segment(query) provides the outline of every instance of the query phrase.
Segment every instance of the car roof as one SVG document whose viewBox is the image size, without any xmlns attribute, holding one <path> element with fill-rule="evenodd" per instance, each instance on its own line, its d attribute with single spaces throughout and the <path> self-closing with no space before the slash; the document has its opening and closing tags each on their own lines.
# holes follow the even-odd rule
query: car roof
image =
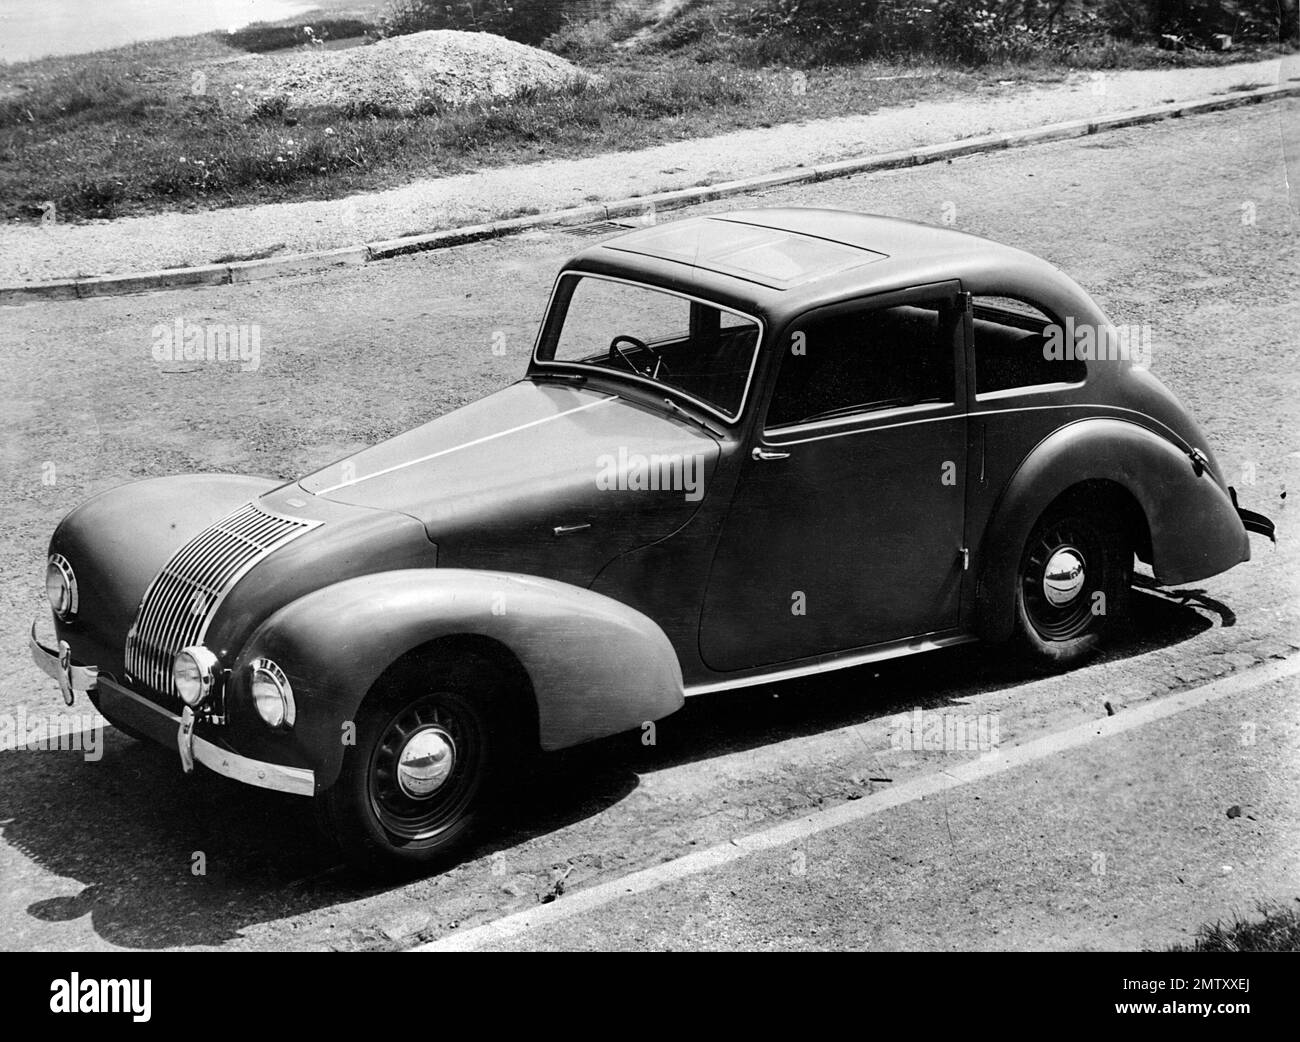
<svg viewBox="0 0 1300 1042">
<path fill-rule="evenodd" d="M 702 290 L 733 306 L 757 310 L 774 317 L 845 298 L 958 279 L 972 292 L 1014 295 L 1018 289 L 1059 315 L 1095 312 L 1095 305 L 1075 284 L 1048 263 L 1025 251 L 953 229 L 883 216 L 831 209 L 777 208 L 735 211 L 669 222 L 610 239 L 579 254 L 569 266 L 650 280 L 677 288 Z"/>
</svg>

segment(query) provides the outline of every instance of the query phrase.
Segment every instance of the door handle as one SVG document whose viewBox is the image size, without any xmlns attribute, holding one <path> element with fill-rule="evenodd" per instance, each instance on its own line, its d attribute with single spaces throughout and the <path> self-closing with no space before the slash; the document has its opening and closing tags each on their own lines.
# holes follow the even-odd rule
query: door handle
<svg viewBox="0 0 1300 1042">
<path fill-rule="evenodd" d="M 751 458 L 756 461 L 768 461 L 784 459 L 788 458 L 791 453 L 769 450 L 759 446 L 755 446 L 751 452 Z"/>
</svg>

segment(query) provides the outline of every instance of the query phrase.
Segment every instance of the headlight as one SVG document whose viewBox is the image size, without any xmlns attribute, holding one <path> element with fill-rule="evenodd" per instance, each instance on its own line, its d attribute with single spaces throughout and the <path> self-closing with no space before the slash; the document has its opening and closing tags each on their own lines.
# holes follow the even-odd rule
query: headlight
<svg viewBox="0 0 1300 1042">
<path fill-rule="evenodd" d="M 174 687 L 181 700 L 191 707 L 197 707 L 210 697 L 217 666 L 216 656 L 203 646 L 192 646 L 181 650 L 174 658 L 172 671 Z"/>
<path fill-rule="evenodd" d="M 78 604 L 78 593 L 75 575 L 67 559 L 59 554 L 51 554 L 48 560 L 45 584 L 48 599 L 53 610 L 58 618 L 66 620 L 75 616 Z"/>
<path fill-rule="evenodd" d="M 251 689 L 256 709 L 265 722 L 272 727 L 293 727 L 296 711 L 292 689 L 283 671 L 271 659 L 259 658 L 251 664 L 252 676 Z"/>
</svg>

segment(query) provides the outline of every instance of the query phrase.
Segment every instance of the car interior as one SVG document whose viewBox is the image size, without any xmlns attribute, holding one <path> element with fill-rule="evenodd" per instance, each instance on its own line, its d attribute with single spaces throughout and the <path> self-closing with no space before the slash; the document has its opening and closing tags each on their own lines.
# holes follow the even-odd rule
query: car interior
<svg viewBox="0 0 1300 1042">
<path fill-rule="evenodd" d="M 555 347 L 549 350 L 550 359 L 633 373 L 679 390 L 732 416 L 740 409 L 761 331 L 756 321 L 711 305 L 646 288 L 584 277 L 571 297 Z M 544 344 L 538 357 L 547 359 L 548 345 Z"/>
<path fill-rule="evenodd" d="M 984 394 L 1016 388 L 1082 382 L 1086 376 L 1086 363 L 1075 359 L 1053 360 L 1044 356 L 1045 330 L 1053 321 L 1031 306 L 1017 301 L 1008 301 L 1001 308 L 976 297 L 973 341 L 975 354 L 976 394 Z"/>
</svg>

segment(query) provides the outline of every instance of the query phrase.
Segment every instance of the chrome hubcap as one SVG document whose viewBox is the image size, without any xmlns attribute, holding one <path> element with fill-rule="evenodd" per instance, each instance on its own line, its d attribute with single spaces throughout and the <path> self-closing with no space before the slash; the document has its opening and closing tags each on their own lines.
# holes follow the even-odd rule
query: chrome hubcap
<svg viewBox="0 0 1300 1042">
<path fill-rule="evenodd" d="M 416 731 L 405 744 L 398 757 L 396 776 L 400 787 L 407 796 L 416 799 L 424 799 L 434 794 L 446 781 L 452 772 L 456 757 L 455 743 L 448 732 L 437 726 L 430 726 Z"/>
<path fill-rule="evenodd" d="M 1049 559 L 1045 568 L 1042 582 L 1043 592 L 1046 599 L 1053 607 L 1061 607 L 1072 601 L 1079 595 L 1085 584 L 1085 566 L 1081 553 L 1073 547 L 1065 546 L 1056 550 Z"/>
</svg>

